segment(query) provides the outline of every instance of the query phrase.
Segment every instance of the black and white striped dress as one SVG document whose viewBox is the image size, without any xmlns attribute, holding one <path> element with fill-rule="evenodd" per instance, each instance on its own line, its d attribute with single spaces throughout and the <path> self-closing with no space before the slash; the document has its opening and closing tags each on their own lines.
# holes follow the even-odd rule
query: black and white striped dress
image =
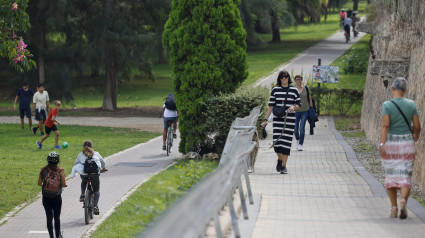
<svg viewBox="0 0 425 238">
<path fill-rule="evenodd" d="M 275 87 L 272 89 L 269 101 L 269 106 L 283 106 L 285 97 L 287 101 L 285 107 L 286 111 L 290 107 L 294 105 L 300 105 L 300 95 L 296 87 L 290 86 L 288 91 L 288 87 Z M 286 122 L 286 126 L 283 134 L 280 138 L 275 144 L 274 149 L 276 153 L 280 153 L 286 155 L 290 155 L 291 146 L 292 140 L 295 124 L 295 113 L 288 113 Z M 284 117 L 279 117 L 273 116 L 273 143 L 277 140 L 281 134 L 284 124 Z M 288 93 L 286 98 L 286 92 Z"/>
</svg>

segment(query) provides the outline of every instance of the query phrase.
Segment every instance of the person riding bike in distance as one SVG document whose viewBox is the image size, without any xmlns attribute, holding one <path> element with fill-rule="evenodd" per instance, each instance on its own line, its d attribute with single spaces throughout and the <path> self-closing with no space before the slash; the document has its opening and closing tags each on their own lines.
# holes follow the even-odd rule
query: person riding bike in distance
<svg viewBox="0 0 425 238">
<path fill-rule="evenodd" d="M 91 179 L 91 183 L 93 187 L 94 197 L 94 208 L 93 210 L 95 215 L 99 215 L 98 203 L 100 195 L 99 188 L 100 190 L 100 182 L 99 178 L 100 172 L 107 171 L 104 160 L 101 155 L 97 152 L 93 150 L 93 144 L 90 140 L 86 140 L 83 145 L 83 151 L 78 155 L 74 164 L 73 173 L 71 176 L 76 172 L 79 173 L 82 180 L 81 185 L 81 189 L 80 202 L 84 202 L 85 195 L 85 191 L 87 186 L 87 181 L 89 177 Z M 86 166 L 86 160 L 93 160 L 96 164 L 97 168 L 97 172 L 91 173 L 87 173 L 84 171 Z"/>
<path fill-rule="evenodd" d="M 168 130 L 168 121 L 172 121 L 173 125 L 173 138 L 177 138 L 177 135 L 175 134 L 177 130 L 177 123 L 179 115 L 176 105 L 176 101 L 174 95 L 175 94 L 169 94 L 166 98 L 166 99 L 163 105 L 163 122 L 164 126 L 163 135 L 163 145 L 162 149 L 166 151 L 166 141 Z"/>
<path fill-rule="evenodd" d="M 344 30 L 347 37 L 348 37 L 348 41 L 350 41 L 350 31 L 352 23 L 352 19 L 348 17 L 346 17 L 344 21 Z"/>
<path fill-rule="evenodd" d="M 347 14 L 344 8 L 342 8 L 340 14 L 339 12 L 340 18 L 340 27 L 343 28 L 344 26 L 344 21 L 347 16 Z"/>
</svg>

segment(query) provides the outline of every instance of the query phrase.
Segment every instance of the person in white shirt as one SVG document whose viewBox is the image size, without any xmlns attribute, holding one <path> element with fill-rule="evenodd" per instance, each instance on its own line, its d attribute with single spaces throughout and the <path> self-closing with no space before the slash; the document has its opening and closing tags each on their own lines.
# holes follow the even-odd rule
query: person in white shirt
<svg viewBox="0 0 425 238">
<path fill-rule="evenodd" d="M 33 134 L 36 134 L 37 129 L 39 128 L 42 136 L 44 136 L 44 128 L 43 130 L 44 123 L 47 117 L 47 115 L 50 111 L 49 101 L 49 97 L 48 92 L 44 90 L 44 84 L 40 83 L 37 88 L 37 92 L 34 94 L 33 99 L 33 106 L 32 111 L 34 112 L 35 110 L 35 119 L 39 121 L 37 127 L 33 127 L 32 130 Z"/>
<path fill-rule="evenodd" d="M 177 123 L 179 114 L 177 109 L 176 106 L 175 99 L 173 94 L 170 94 L 163 105 L 163 121 L 164 125 L 163 136 L 163 150 L 166 150 L 166 141 L 168 130 L 168 121 L 171 121 L 173 124 L 173 138 L 177 138 L 176 132 L 177 130 Z M 169 97 L 173 99 L 168 100 Z"/>
</svg>

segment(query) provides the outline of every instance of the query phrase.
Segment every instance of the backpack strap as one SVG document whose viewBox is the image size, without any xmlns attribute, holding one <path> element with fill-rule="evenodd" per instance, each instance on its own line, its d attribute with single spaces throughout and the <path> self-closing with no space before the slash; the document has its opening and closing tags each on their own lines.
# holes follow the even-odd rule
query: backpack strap
<svg viewBox="0 0 425 238">
<path fill-rule="evenodd" d="M 392 100 L 391 101 L 396 107 L 399 111 L 403 117 L 408 127 L 410 132 L 413 133 L 413 131 L 411 127 L 409 122 L 408 121 L 405 115 L 401 110 L 399 106 Z"/>
</svg>

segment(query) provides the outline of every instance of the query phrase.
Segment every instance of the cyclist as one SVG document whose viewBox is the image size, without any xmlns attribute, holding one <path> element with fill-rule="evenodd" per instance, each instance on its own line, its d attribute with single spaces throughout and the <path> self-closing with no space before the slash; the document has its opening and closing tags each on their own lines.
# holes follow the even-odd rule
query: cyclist
<svg viewBox="0 0 425 238">
<path fill-rule="evenodd" d="M 93 211 L 95 215 L 99 215 L 98 201 L 99 201 L 100 194 L 99 190 L 100 186 L 100 182 L 99 177 L 100 172 L 106 171 L 104 159 L 102 157 L 99 153 L 93 150 L 93 144 L 90 140 L 86 140 L 83 145 L 83 150 L 78 156 L 74 164 L 74 167 L 79 174 L 82 180 L 81 185 L 81 189 L 80 202 L 84 202 L 85 195 L 85 191 L 87 186 L 87 181 L 89 177 L 91 179 L 91 183 L 93 187 L 94 197 L 94 207 Z M 96 163 L 98 168 L 98 172 L 93 174 L 88 174 L 84 172 L 84 166 L 80 166 L 85 164 L 87 158 L 93 158 Z"/>
<path fill-rule="evenodd" d="M 53 231 L 53 218 L 54 222 L 55 233 L 57 238 L 61 238 L 62 236 L 60 228 L 60 217 L 62 205 L 62 200 L 61 193 L 63 187 L 67 187 L 65 177 L 64 169 L 58 166 L 60 159 L 60 155 L 56 152 L 50 152 L 47 157 L 48 164 L 42 168 L 40 172 L 38 181 L 38 185 L 43 187 L 43 190 L 46 185 L 45 179 L 50 177 L 50 173 L 55 174 L 59 174 L 59 176 L 53 176 L 54 180 L 59 180 L 59 186 L 55 186 L 58 188 L 57 193 L 52 193 L 48 194 L 43 191 L 42 202 L 43 206 L 45 210 L 47 221 L 47 226 L 50 238 L 54 238 Z"/>
<path fill-rule="evenodd" d="M 348 38 L 348 41 L 350 41 L 350 31 L 352 23 L 352 19 L 348 17 L 347 16 L 344 20 L 344 29 L 345 33 Z"/>
<path fill-rule="evenodd" d="M 344 27 L 343 23 L 344 25 L 344 21 L 347 16 L 347 13 L 346 13 L 344 8 L 342 8 L 340 14 L 339 12 L 340 16 L 340 27 L 342 28 Z"/>
<path fill-rule="evenodd" d="M 176 107 L 175 102 L 173 103 L 171 99 L 169 101 L 168 97 L 171 95 L 169 95 L 163 105 L 163 122 L 164 126 L 163 135 L 163 145 L 162 149 L 166 151 L 166 141 L 168 130 L 168 121 L 172 121 L 173 125 L 173 138 L 177 138 L 177 135 L 175 134 L 177 130 L 177 123 L 179 115 L 179 113 Z M 171 96 L 174 97 L 174 96 L 175 95 Z"/>
</svg>

